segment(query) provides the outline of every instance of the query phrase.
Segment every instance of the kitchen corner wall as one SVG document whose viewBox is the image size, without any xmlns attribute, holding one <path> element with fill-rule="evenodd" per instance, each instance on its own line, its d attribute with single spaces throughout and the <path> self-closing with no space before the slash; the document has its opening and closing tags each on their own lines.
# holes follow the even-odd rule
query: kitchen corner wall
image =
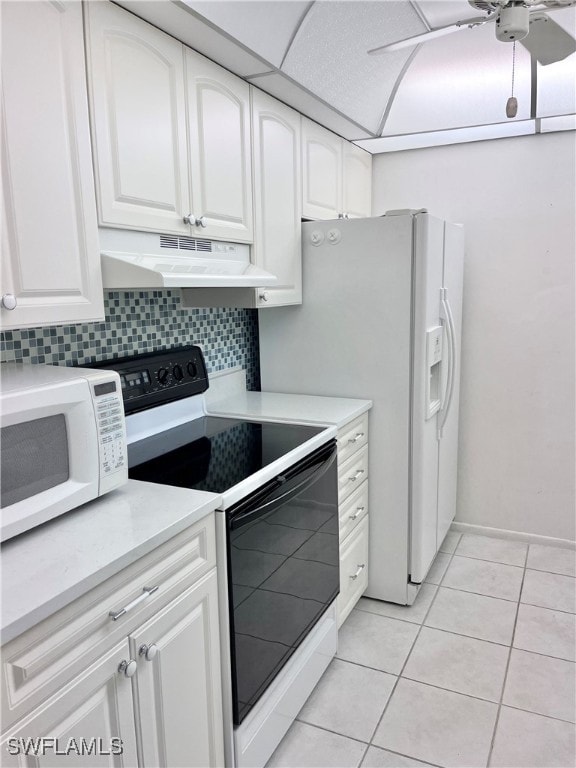
<svg viewBox="0 0 576 768">
<path fill-rule="evenodd" d="M 106 359 L 189 344 L 198 344 L 203 347 L 208 374 L 239 366 L 247 370 L 247 388 L 254 390 L 260 389 L 258 342 L 258 318 L 256 310 L 214 308 L 204 309 L 182 309 L 178 291 L 156 290 L 152 291 L 105 292 L 105 322 L 4 331 L 0 335 L 0 354 L 2 360 L 22 360 L 26 362 L 59 364 L 90 363 Z"/>
<path fill-rule="evenodd" d="M 426 208 L 432 213 L 466 226 L 458 509 L 456 519 L 465 523 L 575 540 L 574 445 L 575 299 L 575 133 L 568 132 L 394 153 L 373 157 L 373 212 L 376 216 L 392 208 Z"/>
</svg>

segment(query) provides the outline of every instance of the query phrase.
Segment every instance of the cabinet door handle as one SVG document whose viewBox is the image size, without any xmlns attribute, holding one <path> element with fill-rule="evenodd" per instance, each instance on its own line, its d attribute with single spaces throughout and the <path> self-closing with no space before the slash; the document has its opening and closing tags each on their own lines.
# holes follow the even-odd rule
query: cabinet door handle
<svg viewBox="0 0 576 768">
<path fill-rule="evenodd" d="M 358 578 L 365 567 L 365 563 L 359 565 L 358 564 L 356 573 L 352 575 L 350 575 L 350 579 L 352 580 L 356 580 Z"/>
<path fill-rule="evenodd" d="M 118 611 L 110 611 L 109 614 L 110 618 L 114 621 L 118 620 L 119 618 L 127 613 L 159 589 L 159 585 L 152 587 L 143 587 L 143 593 L 129 603 Z"/>
<path fill-rule="evenodd" d="M 123 675 L 127 677 L 133 677 L 137 670 L 137 662 L 132 659 L 124 660 L 119 664 L 118 668 L 118 672 Z"/>
<path fill-rule="evenodd" d="M 188 225 L 193 226 L 197 225 L 196 224 L 196 217 L 191 213 L 188 214 L 183 217 L 183 222 Z"/>
<path fill-rule="evenodd" d="M 354 482 L 358 480 L 364 473 L 364 469 L 359 469 L 355 474 L 355 475 L 348 478 L 349 481 Z"/>
<path fill-rule="evenodd" d="M 195 226 L 198 227 L 207 228 L 207 224 L 206 217 L 202 216 L 195 219 Z"/>
<path fill-rule="evenodd" d="M 2 296 L 1 300 L 1 304 L 4 309 L 10 310 L 14 310 L 17 305 L 17 299 L 13 294 L 7 293 Z"/>
<path fill-rule="evenodd" d="M 348 443 L 352 443 L 353 444 L 359 441 L 366 434 L 363 432 L 358 432 L 360 433 L 356 433 L 355 437 L 348 440 Z"/>
<path fill-rule="evenodd" d="M 148 645 L 144 644 L 139 647 L 139 656 L 143 656 L 147 661 L 152 661 L 158 653 L 158 646 L 155 644 Z"/>
<path fill-rule="evenodd" d="M 358 507 L 356 512 L 348 517 L 350 518 L 348 519 L 355 520 L 362 514 L 362 513 L 365 509 L 364 505 L 363 507 Z"/>
</svg>

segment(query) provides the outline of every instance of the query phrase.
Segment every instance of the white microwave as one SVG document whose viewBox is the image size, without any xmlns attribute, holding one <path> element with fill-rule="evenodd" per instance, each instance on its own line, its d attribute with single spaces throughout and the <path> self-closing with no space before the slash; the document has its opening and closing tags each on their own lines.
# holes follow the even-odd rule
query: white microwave
<svg viewBox="0 0 576 768">
<path fill-rule="evenodd" d="M 117 372 L 44 365 L 5 363 L 0 366 L 0 540 L 9 539 L 122 485 L 128 480 L 125 418 L 120 380 Z"/>
</svg>

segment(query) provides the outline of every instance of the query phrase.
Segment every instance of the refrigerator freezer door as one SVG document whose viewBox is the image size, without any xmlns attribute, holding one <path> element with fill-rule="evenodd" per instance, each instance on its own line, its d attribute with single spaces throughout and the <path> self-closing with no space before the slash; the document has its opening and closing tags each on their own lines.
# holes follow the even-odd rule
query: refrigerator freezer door
<svg viewBox="0 0 576 768">
<path fill-rule="evenodd" d="M 459 395 L 460 389 L 460 370 L 461 346 L 464 232 L 462 227 L 446 223 L 445 228 L 444 267 L 443 285 L 447 302 L 452 315 L 454 328 L 454 353 L 453 390 L 448 412 L 438 414 L 443 423 L 442 438 L 439 443 L 438 508 L 438 548 L 442 542 L 456 514 Z"/>
<path fill-rule="evenodd" d="M 437 551 L 437 524 L 438 458 L 439 454 L 438 445 L 437 415 L 429 419 L 430 375 L 441 381 L 445 378 L 443 374 L 448 358 L 444 351 L 439 363 L 441 370 L 431 370 L 429 354 L 429 331 L 440 325 L 440 292 L 443 276 L 444 222 L 426 214 L 420 214 L 415 217 L 415 259 L 413 293 L 413 371 L 411 449 L 410 561 L 409 574 L 411 582 L 419 583 L 423 581 Z M 445 337 L 442 343 L 443 350 L 446 346 Z M 439 397 L 443 390 L 439 384 Z"/>
</svg>

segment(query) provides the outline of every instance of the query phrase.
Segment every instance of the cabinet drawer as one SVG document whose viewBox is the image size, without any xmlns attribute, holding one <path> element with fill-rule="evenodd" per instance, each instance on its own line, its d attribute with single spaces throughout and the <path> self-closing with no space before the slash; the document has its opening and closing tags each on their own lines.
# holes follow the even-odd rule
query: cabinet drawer
<svg viewBox="0 0 576 768">
<path fill-rule="evenodd" d="M 340 569 L 340 593 L 338 599 L 338 626 L 342 624 L 367 587 L 368 579 L 368 517 L 365 517 L 343 543 L 341 548 Z"/>
<path fill-rule="evenodd" d="M 365 518 L 368 513 L 368 484 L 365 480 L 359 488 L 350 495 L 340 507 L 339 512 L 339 525 L 340 541 L 343 542 L 356 526 Z"/>
<path fill-rule="evenodd" d="M 368 447 L 364 446 L 338 468 L 338 496 L 340 504 L 363 482 L 368 478 Z"/>
<path fill-rule="evenodd" d="M 341 428 L 338 432 L 337 442 L 338 444 L 338 459 L 339 463 L 343 463 L 355 452 L 368 443 L 368 413 L 365 413 L 357 419 Z"/>
<path fill-rule="evenodd" d="M 211 514 L 101 584 L 2 648 L 2 698 L 3 728 L 8 726 L 57 691 L 84 668 L 140 623 L 154 614 L 183 590 L 216 565 L 214 514 Z M 121 614 L 122 608 L 135 602 L 132 608 Z M 146 596 L 145 588 L 158 588 Z M 115 621 L 110 616 L 111 612 L 120 615 Z"/>
</svg>

